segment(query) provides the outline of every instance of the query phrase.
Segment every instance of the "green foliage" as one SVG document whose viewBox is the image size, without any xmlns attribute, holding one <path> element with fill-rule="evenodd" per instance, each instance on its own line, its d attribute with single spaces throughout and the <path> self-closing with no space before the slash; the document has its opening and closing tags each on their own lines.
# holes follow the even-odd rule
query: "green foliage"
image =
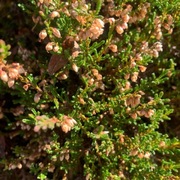
<svg viewBox="0 0 180 180">
<path fill-rule="evenodd" d="M 0 61 L 2 61 L 6 59 L 11 53 L 9 52 L 10 48 L 10 45 L 6 45 L 4 41 L 2 40 L 0 40 Z"/>
<path fill-rule="evenodd" d="M 4 173 L 18 169 L 23 172 L 28 171 L 27 176 L 32 175 L 34 179 L 91 179 L 95 180 L 108 179 L 118 180 L 123 179 L 178 179 L 179 167 L 178 160 L 180 143 L 177 136 L 165 130 L 165 126 L 172 121 L 172 117 L 176 119 L 178 112 L 175 105 L 170 102 L 179 93 L 176 91 L 170 92 L 169 88 L 179 89 L 178 78 L 179 74 L 177 58 L 179 52 L 173 53 L 173 48 L 179 45 L 174 36 L 178 34 L 179 22 L 179 1 L 174 1 L 170 4 L 168 0 L 162 1 L 124 1 L 117 0 L 109 2 L 105 0 L 89 1 L 70 1 L 66 2 L 54 0 L 44 0 L 36 1 L 32 0 L 27 3 L 18 2 L 16 6 L 22 14 L 26 16 L 25 25 L 29 25 L 24 38 L 17 37 L 11 39 L 15 41 L 12 48 L 12 56 L 10 56 L 10 47 L 1 39 L 0 46 L 0 91 L 1 95 L 0 102 L 0 117 L 2 121 L 0 132 L 0 141 L 3 145 L 0 154 L 2 159 L 0 168 L 4 169 Z M 26 38 L 30 38 L 33 42 L 26 47 Z M 31 15 L 35 26 L 31 27 Z M 177 82 L 177 86 L 171 85 Z"/>
</svg>

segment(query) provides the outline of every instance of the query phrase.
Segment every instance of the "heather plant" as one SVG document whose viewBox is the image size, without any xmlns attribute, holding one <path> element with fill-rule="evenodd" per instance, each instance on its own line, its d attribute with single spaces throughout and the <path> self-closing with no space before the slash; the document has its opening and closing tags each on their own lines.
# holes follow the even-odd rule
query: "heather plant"
<svg viewBox="0 0 180 180">
<path fill-rule="evenodd" d="M 178 137 L 170 135 L 164 131 L 163 125 L 170 120 L 174 110 L 178 113 L 175 106 L 171 105 L 171 100 L 178 91 L 167 93 L 166 84 L 176 90 L 180 85 L 172 86 L 172 82 L 176 82 L 178 78 L 177 61 L 179 55 L 173 53 L 174 47 L 178 48 L 178 42 L 176 42 L 175 35 L 179 35 L 179 11 L 180 4 L 179 0 L 171 2 L 167 1 L 139 1 L 99 0 L 95 1 L 81 0 L 64 1 L 50 0 L 32 0 L 27 3 L 18 3 L 19 8 L 27 16 L 28 22 L 33 21 L 35 25 L 26 31 L 37 38 L 31 37 L 34 41 L 29 49 L 27 44 L 19 43 L 17 50 L 10 56 L 10 46 L 5 43 L 6 39 L 0 41 L 0 87 L 1 98 L 0 109 L 1 127 L 5 128 L 0 135 L 1 149 L 0 153 L 2 174 L 10 178 L 18 171 L 20 175 L 16 178 L 37 179 L 78 179 L 95 180 L 102 179 L 106 180 L 133 179 L 178 179 L 179 165 L 178 159 L 180 147 Z"/>
</svg>

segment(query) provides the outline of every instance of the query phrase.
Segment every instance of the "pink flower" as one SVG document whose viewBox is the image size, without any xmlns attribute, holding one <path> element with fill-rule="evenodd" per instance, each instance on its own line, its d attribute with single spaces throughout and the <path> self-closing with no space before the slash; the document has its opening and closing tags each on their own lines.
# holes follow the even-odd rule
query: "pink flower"
<svg viewBox="0 0 180 180">
<path fill-rule="evenodd" d="M 74 126 L 77 122 L 72 118 L 68 116 L 64 115 L 63 118 L 63 122 L 62 120 L 61 127 L 62 131 L 66 133 L 70 131 Z"/>
</svg>

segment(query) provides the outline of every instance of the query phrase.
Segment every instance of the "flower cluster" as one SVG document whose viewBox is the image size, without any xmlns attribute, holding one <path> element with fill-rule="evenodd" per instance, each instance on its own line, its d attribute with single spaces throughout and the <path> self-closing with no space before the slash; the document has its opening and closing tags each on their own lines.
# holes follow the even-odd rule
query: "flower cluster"
<svg viewBox="0 0 180 180">
<path fill-rule="evenodd" d="M 66 133 L 70 131 L 74 126 L 77 122 L 72 118 L 68 116 L 64 115 L 62 118 L 61 127 L 62 131 Z"/>
<path fill-rule="evenodd" d="M 143 54 L 147 54 L 151 56 L 156 58 L 159 57 L 159 52 L 163 51 L 163 47 L 162 43 L 158 41 L 156 42 L 150 47 L 149 46 L 148 42 L 144 42 L 146 41 L 142 42 L 142 44 L 140 50 L 141 48 L 141 53 Z"/>
<path fill-rule="evenodd" d="M 15 82 L 15 80 L 17 80 L 21 74 L 25 73 L 25 71 L 23 67 L 18 63 L 14 63 L 7 65 L 3 63 L 1 63 L 0 66 L 0 77 L 2 81 L 8 84 L 8 87 L 13 87 Z"/>
<path fill-rule="evenodd" d="M 139 151 L 135 149 L 131 151 L 130 154 L 132 156 L 136 156 L 141 159 L 144 158 L 149 159 L 151 155 L 151 153 L 147 151 L 148 152 L 137 152 Z"/>
<path fill-rule="evenodd" d="M 149 7 L 150 9 L 150 3 L 145 3 L 140 5 L 139 4 L 138 10 L 139 8 L 138 12 L 133 15 L 130 19 L 130 23 L 136 23 L 138 21 L 142 21 L 146 16 L 147 18 L 147 14 Z"/>
<path fill-rule="evenodd" d="M 102 76 L 97 69 L 92 69 L 91 72 L 92 72 L 92 76 L 91 76 L 87 74 L 83 76 L 87 79 L 88 83 L 88 85 L 93 87 L 94 86 L 93 90 L 100 89 L 104 90 L 105 88 L 105 86 L 103 82 Z"/>
<path fill-rule="evenodd" d="M 36 124 L 34 128 L 34 129 L 35 132 L 39 132 L 40 129 L 46 130 L 48 128 L 52 129 L 56 126 L 61 126 L 62 131 L 66 133 L 70 131 L 74 126 L 77 122 L 72 118 L 68 116 L 64 115 L 62 116 L 61 120 L 55 117 L 50 118 L 45 115 L 41 115 L 43 116 L 37 116 L 36 119 Z"/>
<path fill-rule="evenodd" d="M 87 29 L 82 29 L 79 33 L 78 37 L 80 38 L 78 39 L 85 40 L 88 38 L 91 38 L 93 40 L 98 39 L 98 38 L 102 33 L 103 35 L 104 27 L 104 23 L 101 19 L 97 18 L 98 19 L 95 19 L 92 23 L 91 27 Z"/>
<path fill-rule="evenodd" d="M 140 94 L 135 94 L 137 95 L 133 95 L 127 98 L 125 102 L 125 106 L 128 106 L 135 107 L 140 104 L 140 100 L 141 96 Z"/>
</svg>

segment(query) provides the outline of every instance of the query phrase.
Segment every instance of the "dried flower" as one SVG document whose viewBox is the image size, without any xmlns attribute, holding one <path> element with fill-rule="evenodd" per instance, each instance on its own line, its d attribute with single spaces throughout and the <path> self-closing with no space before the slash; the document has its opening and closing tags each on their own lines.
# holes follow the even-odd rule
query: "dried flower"
<svg viewBox="0 0 180 180">
<path fill-rule="evenodd" d="M 17 108 L 12 108 L 11 111 L 12 112 L 14 116 L 18 116 L 24 113 L 24 106 L 20 105 L 20 106 L 15 107 Z"/>
<path fill-rule="evenodd" d="M 34 102 L 37 103 L 40 101 L 40 98 L 42 94 L 38 92 L 38 93 L 35 94 L 34 98 Z"/>
<path fill-rule="evenodd" d="M 126 99 L 125 105 L 128 106 L 130 105 L 132 107 L 136 107 L 139 103 L 140 105 L 140 101 L 141 95 L 137 94 L 138 95 L 134 95 Z"/>
<path fill-rule="evenodd" d="M 139 116 L 146 116 L 144 117 L 149 118 L 154 114 L 154 110 L 150 109 L 149 110 L 143 109 L 142 110 L 137 112 Z"/>
<path fill-rule="evenodd" d="M 51 76 L 52 75 L 57 72 L 57 71 L 63 67 L 67 64 L 67 60 L 61 55 L 59 55 L 55 54 L 51 56 L 48 66 L 48 72 Z"/>
<path fill-rule="evenodd" d="M 51 27 L 52 32 L 55 37 L 60 38 L 61 38 L 61 34 L 59 30 L 57 28 Z"/>
</svg>

